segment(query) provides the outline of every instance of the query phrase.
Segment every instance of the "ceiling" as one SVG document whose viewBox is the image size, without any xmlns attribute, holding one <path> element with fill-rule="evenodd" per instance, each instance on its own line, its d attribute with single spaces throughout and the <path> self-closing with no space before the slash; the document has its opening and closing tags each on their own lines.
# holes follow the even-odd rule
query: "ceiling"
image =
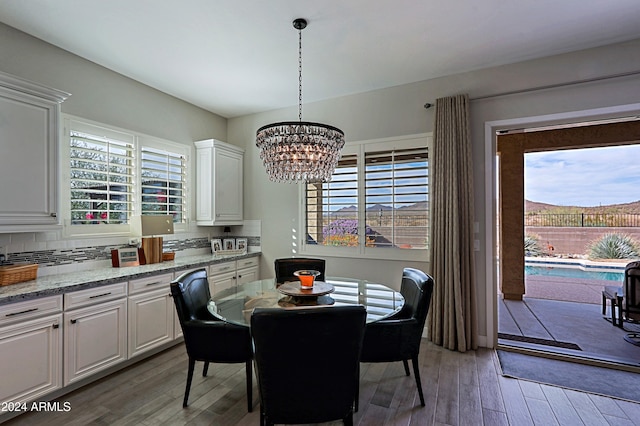
<svg viewBox="0 0 640 426">
<path fill-rule="evenodd" d="M 457 0 L 453 1 L 417 0 L 101 0 L 1 0 L 0 21 L 121 74 L 225 117 L 232 117 L 295 105 L 298 101 L 298 35 L 292 24 L 293 18 L 304 17 L 310 23 L 303 33 L 303 99 L 305 103 L 440 77 L 453 74 L 640 38 L 640 0 Z"/>
</svg>

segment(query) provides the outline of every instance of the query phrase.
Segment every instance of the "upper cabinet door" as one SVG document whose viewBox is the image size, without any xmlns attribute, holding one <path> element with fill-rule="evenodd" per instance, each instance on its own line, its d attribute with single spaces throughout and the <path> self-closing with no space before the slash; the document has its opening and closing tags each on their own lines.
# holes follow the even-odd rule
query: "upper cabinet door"
<svg viewBox="0 0 640 426">
<path fill-rule="evenodd" d="M 240 148 L 217 140 L 209 139 L 195 143 L 197 153 L 196 158 L 197 189 L 196 202 L 197 206 L 196 215 L 196 224 L 202 226 L 234 225 L 242 224 L 243 218 L 243 159 L 244 151 Z"/>
<path fill-rule="evenodd" d="M 3 150 L 0 159 L 0 232 L 40 231 L 53 229 L 59 226 L 58 209 L 58 173 L 59 105 L 69 94 L 28 82 L 0 72 L 0 144 Z"/>
</svg>

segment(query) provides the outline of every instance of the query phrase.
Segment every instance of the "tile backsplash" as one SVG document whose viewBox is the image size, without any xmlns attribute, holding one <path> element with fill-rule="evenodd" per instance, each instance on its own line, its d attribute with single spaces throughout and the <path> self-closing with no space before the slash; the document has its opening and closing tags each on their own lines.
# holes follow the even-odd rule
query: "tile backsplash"
<svg viewBox="0 0 640 426">
<path fill-rule="evenodd" d="M 96 246 L 80 247 L 72 249 L 43 250 L 15 253 L 9 253 L 6 261 L 12 263 L 37 263 L 42 267 L 52 266 L 77 262 L 82 262 L 94 260 L 111 260 L 111 250 L 118 248 L 125 247 L 128 245 L 105 245 L 103 246 Z M 181 239 L 164 241 L 163 248 L 165 252 L 178 252 L 190 249 L 210 249 L 210 240 L 207 236 L 203 238 Z M 260 247 L 260 237 L 247 237 L 249 247 Z"/>
<path fill-rule="evenodd" d="M 30 263 L 37 263 L 39 267 L 38 275 L 45 275 L 90 269 L 97 261 L 110 266 L 112 249 L 127 247 L 128 238 L 124 237 L 116 238 L 98 238 L 91 240 L 65 240 L 57 239 L 55 233 L 45 234 L 6 234 L 0 235 L 0 254 L 6 254 L 5 264 Z M 260 251 L 260 221 L 246 221 L 245 225 L 233 227 L 231 233 L 223 233 L 221 228 L 211 228 L 211 232 L 186 233 L 182 239 L 180 233 L 164 238 L 163 251 L 170 252 L 196 254 L 207 253 L 211 251 L 210 239 L 215 238 L 247 238 L 247 242 L 249 251 Z"/>
</svg>

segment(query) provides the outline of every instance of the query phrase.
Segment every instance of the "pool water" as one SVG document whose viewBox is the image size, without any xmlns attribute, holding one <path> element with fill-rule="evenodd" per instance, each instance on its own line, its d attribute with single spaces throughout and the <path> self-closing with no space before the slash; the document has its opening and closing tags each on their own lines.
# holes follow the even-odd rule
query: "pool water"
<svg viewBox="0 0 640 426">
<path fill-rule="evenodd" d="M 601 280 L 622 282 L 624 278 L 624 272 L 586 271 L 577 269 L 553 266 L 525 266 L 525 275 L 536 275 L 575 278 Z"/>
</svg>

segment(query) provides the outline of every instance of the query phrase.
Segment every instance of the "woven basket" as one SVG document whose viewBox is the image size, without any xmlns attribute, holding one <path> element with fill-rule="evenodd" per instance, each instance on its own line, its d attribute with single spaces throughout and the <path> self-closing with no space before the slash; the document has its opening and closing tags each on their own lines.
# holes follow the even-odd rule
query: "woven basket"
<svg viewBox="0 0 640 426">
<path fill-rule="evenodd" d="M 18 265 L 0 266 L 0 286 L 9 285 L 32 280 L 37 279 L 37 274 L 38 264 L 25 264 L 23 265 Z"/>
</svg>

